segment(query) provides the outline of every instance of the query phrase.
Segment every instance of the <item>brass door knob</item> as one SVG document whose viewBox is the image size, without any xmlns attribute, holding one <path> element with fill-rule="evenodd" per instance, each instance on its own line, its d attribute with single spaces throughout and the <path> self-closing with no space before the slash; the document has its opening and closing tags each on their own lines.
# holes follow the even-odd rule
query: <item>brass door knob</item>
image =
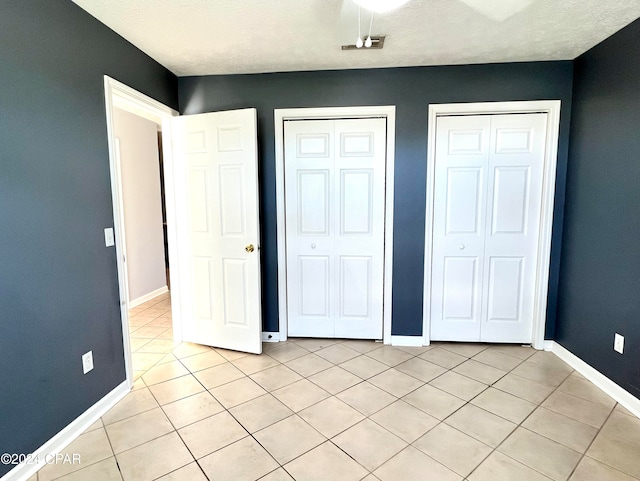
<svg viewBox="0 0 640 481">
<path fill-rule="evenodd" d="M 249 245 L 245 247 L 245 251 L 250 253 L 254 251 L 255 249 L 253 244 L 249 244 Z"/>
</svg>

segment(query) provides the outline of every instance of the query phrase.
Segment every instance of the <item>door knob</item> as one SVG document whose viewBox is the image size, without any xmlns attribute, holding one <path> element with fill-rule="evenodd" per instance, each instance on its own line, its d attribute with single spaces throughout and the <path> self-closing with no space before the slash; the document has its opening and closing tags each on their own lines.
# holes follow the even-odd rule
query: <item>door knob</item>
<svg viewBox="0 0 640 481">
<path fill-rule="evenodd" d="M 316 248 L 316 244 L 314 243 L 312 243 L 311 246 L 312 249 L 315 249 Z"/>
<path fill-rule="evenodd" d="M 459 247 L 460 250 L 464 250 L 465 249 L 465 245 L 464 244 L 460 244 Z"/>
<path fill-rule="evenodd" d="M 249 244 L 249 245 L 245 247 L 245 251 L 250 253 L 254 251 L 254 249 L 255 249 L 253 244 Z"/>
</svg>

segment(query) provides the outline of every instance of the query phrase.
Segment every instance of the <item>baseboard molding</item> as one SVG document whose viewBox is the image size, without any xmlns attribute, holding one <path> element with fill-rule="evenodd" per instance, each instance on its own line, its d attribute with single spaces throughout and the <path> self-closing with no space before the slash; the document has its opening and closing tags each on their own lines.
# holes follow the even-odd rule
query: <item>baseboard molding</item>
<svg viewBox="0 0 640 481">
<path fill-rule="evenodd" d="M 391 335 L 391 346 L 418 347 L 423 347 L 423 336 L 403 336 Z"/>
<path fill-rule="evenodd" d="M 640 418 L 640 400 L 578 357 L 556 342 L 552 341 L 544 341 L 553 343 L 550 350 L 552 352 L 590 381 L 636 416 Z"/>
<path fill-rule="evenodd" d="M 280 333 L 278 332 L 262 332 L 262 342 L 279 342 L 280 340 Z"/>
<path fill-rule="evenodd" d="M 34 452 L 31 459 L 39 459 L 41 463 L 20 464 L 3 476 L 0 481 L 26 481 L 45 465 L 45 460 L 53 455 L 60 452 L 79 436 L 125 396 L 130 392 L 127 381 L 123 382 L 82 414 Z"/>
<path fill-rule="evenodd" d="M 556 345 L 555 341 L 545 340 L 543 343 L 543 350 L 546 351 L 552 351 L 554 346 Z"/>
<path fill-rule="evenodd" d="M 168 286 L 163 287 L 155 290 L 147 294 L 130 301 L 129 304 L 129 309 L 134 308 L 152 299 L 169 291 Z"/>
</svg>

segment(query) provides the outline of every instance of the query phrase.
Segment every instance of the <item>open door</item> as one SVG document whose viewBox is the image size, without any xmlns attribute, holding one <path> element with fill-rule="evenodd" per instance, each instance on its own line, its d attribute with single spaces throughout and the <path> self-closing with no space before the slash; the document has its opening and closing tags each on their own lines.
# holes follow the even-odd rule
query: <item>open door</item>
<svg viewBox="0 0 640 481">
<path fill-rule="evenodd" d="M 257 156 L 257 114 L 255 109 L 241 110 L 182 116 L 172 120 L 173 154 L 175 169 L 175 195 L 178 238 L 178 264 L 182 304 L 182 340 L 191 342 L 229 349 L 259 354 L 261 350 L 261 286 L 259 244 L 259 210 Z"/>
</svg>

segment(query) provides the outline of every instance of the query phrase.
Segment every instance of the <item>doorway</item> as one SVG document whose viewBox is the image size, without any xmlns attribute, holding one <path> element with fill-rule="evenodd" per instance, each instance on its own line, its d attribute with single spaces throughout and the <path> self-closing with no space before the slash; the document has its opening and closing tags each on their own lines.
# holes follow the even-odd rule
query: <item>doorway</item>
<svg viewBox="0 0 640 481">
<path fill-rule="evenodd" d="M 543 347 L 547 295 L 559 119 L 560 101 L 434 105 L 429 110 L 429 152 L 427 184 L 424 309 L 423 337 L 426 345 L 431 340 L 530 343 L 539 349 Z"/>
<path fill-rule="evenodd" d="M 123 250 L 126 242 L 124 224 L 123 189 L 119 164 L 119 143 L 115 134 L 114 119 L 116 108 L 147 120 L 161 127 L 163 135 L 161 148 L 164 172 L 171 172 L 173 165 L 171 147 L 171 119 L 179 113 L 123 84 L 105 75 L 104 79 L 105 93 L 105 106 L 106 110 L 112 192 L 112 199 L 114 210 L 114 229 L 117 253 L 117 266 L 120 295 L 120 305 L 126 374 L 129 387 L 133 387 L 133 367 L 129 317 L 127 274 Z M 177 259 L 175 221 L 175 208 L 172 200 L 174 188 L 172 175 L 164 175 L 165 209 L 167 220 L 167 238 L 168 260 L 171 267 Z M 180 294 L 179 284 L 177 280 L 177 269 L 170 269 L 171 285 L 170 299 L 173 336 L 174 340 L 181 341 Z"/>
<path fill-rule="evenodd" d="M 276 152 L 278 220 L 278 278 L 280 319 L 279 340 L 286 340 L 288 336 L 381 339 L 391 344 L 391 304 L 394 142 L 395 130 L 395 107 L 354 107 L 346 108 L 276 110 Z"/>
</svg>

